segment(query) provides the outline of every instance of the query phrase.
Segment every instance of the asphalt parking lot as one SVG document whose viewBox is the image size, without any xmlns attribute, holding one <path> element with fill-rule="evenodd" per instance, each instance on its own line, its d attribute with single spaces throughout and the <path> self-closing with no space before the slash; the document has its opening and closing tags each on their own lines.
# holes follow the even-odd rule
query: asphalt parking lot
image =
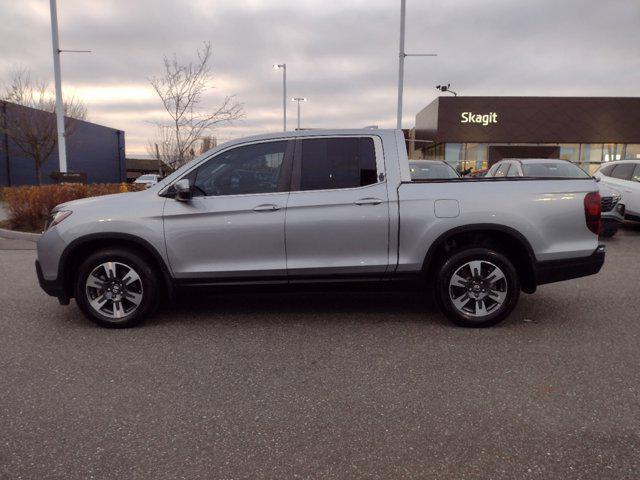
<svg viewBox="0 0 640 480">
<path fill-rule="evenodd" d="M 491 329 L 473 330 L 451 327 L 435 309 L 415 294 L 339 293 L 199 295 L 163 310 L 142 328 L 116 331 L 97 328 L 83 319 L 74 304 L 65 308 L 39 290 L 33 266 L 35 254 L 29 241 L 0 240 L 0 436 L 0 479 L 162 479 L 325 478 L 640 479 L 640 228 L 624 230 L 607 243 L 607 260 L 600 275 L 542 287 L 533 295 L 523 295 L 516 311 L 505 323 Z"/>
</svg>

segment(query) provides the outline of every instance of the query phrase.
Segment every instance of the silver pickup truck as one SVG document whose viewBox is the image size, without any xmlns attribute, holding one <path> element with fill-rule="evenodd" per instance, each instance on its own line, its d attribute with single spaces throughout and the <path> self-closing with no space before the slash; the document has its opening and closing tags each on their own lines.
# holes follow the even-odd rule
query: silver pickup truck
<svg viewBox="0 0 640 480">
<path fill-rule="evenodd" d="M 373 282 L 388 289 L 416 280 L 426 294 L 433 293 L 444 314 L 458 325 L 476 327 L 496 324 L 513 310 L 521 292 L 534 293 L 538 285 L 598 273 L 604 261 L 604 248 L 598 244 L 601 202 L 594 179 L 492 178 L 450 178 L 412 180 L 402 131 L 393 130 L 338 130 L 280 133 L 240 139 L 212 149 L 145 191 L 84 199 L 60 205 L 53 210 L 38 244 L 37 274 L 42 288 L 66 305 L 73 296 L 82 312 L 90 319 L 105 327 L 134 326 L 154 311 L 161 299 L 172 299 L 177 287 L 210 285 L 312 284 Z"/>
</svg>

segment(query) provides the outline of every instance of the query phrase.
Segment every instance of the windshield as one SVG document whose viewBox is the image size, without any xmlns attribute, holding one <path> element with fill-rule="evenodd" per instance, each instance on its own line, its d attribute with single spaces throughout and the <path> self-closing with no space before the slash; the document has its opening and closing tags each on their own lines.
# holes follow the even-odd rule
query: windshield
<svg viewBox="0 0 640 480">
<path fill-rule="evenodd" d="M 445 163 L 437 162 L 411 161 L 409 163 L 411 178 L 413 180 L 442 179 L 446 179 L 459 178 L 459 176 L 455 170 L 449 165 Z"/>
<path fill-rule="evenodd" d="M 536 177 L 559 178 L 589 178 L 590 176 L 579 167 L 569 162 L 545 163 L 536 163 L 522 162 L 522 169 L 525 177 Z"/>
</svg>

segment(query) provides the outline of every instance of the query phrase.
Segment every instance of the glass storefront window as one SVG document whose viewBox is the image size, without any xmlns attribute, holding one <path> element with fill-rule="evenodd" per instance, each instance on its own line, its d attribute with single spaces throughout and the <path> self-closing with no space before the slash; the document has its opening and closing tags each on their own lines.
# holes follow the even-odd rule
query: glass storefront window
<svg viewBox="0 0 640 480">
<path fill-rule="evenodd" d="M 430 160 L 442 160 L 444 153 L 444 144 L 438 144 L 436 145 L 432 145 L 424 149 L 424 154 L 423 158 Z"/>
<path fill-rule="evenodd" d="M 603 145 L 603 157 L 602 161 L 605 162 L 620 160 L 622 159 L 622 153 L 624 145 L 620 144 L 608 143 Z"/>
<path fill-rule="evenodd" d="M 592 175 L 604 163 L 624 159 L 640 159 L 640 144 L 595 143 L 591 144 L 541 144 L 497 143 L 493 144 L 479 143 L 440 143 L 416 148 L 416 153 L 422 153 L 422 159 L 444 160 L 459 171 L 469 169 L 473 171 L 488 168 L 489 145 L 496 146 L 552 146 L 560 148 L 559 158 L 578 164 L 585 171 Z"/>
<path fill-rule="evenodd" d="M 580 163 L 588 163 L 592 162 L 599 163 L 602 161 L 602 157 L 603 145 L 601 144 L 582 144 Z"/>
<path fill-rule="evenodd" d="M 487 144 L 481 143 L 467 143 L 465 151 L 465 160 L 463 168 L 466 169 L 470 168 L 474 171 L 477 170 L 486 169 L 487 165 L 488 151 Z"/>
<path fill-rule="evenodd" d="M 625 159 L 629 159 L 640 160 L 640 144 L 627 144 L 625 153 L 624 157 Z"/>
<path fill-rule="evenodd" d="M 464 149 L 462 143 L 446 143 L 444 151 L 444 160 L 452 166 L 452 167 L 457 168 L 462 160 L 464 160 Z"/>
<path fill-rule="evenodd" d="M 560 159 L 570 161 L 575 163 L 579 163 L 580 159 L 580 144 L 560 144 Z"/>
</svg>

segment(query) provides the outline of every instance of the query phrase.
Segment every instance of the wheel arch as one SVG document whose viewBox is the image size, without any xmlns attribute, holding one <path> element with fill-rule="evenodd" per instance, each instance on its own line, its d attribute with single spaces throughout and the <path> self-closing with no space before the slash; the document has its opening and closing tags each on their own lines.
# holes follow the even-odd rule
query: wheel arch
<svg viewBox="0 0 640 480">
<path fill-rule="evenodd" d="M 87 255 L 102 248 L 128 248 L 140 253 L 148 260 L 154 270 L 162 276 L 162 284 L 168 297 L 173 299 L 174 293 L 173 284 L 168 266 L 159 252 L 150 242 L 134 235 L 117 232 L 106 232 L 86 235 L 71 242 L 62 253 L 58 267 L 58 278 L 63 280 L 64 291 L 68 298 L 73 297 L 73 282 L 76 269 Z"/>
<path fill-rule="evenodd" d="M 480 223 L 456 227 L 443 233 L 432 243 L 425 256 L 422 269 L 428 279 L 433 278 L 437 267 L 441 264 L 443 259 L 451 252 L 464 246 L 489 246 L 498 250 L 510 259 L 519 275 L 522 290 L 527 293 L 533 293 L 536 289 L 536 282 L 535 267 L 536 263 L 534 251 L 529 242 L 521 233 L 511 227 L 495 224 Z"/>
</svg>

